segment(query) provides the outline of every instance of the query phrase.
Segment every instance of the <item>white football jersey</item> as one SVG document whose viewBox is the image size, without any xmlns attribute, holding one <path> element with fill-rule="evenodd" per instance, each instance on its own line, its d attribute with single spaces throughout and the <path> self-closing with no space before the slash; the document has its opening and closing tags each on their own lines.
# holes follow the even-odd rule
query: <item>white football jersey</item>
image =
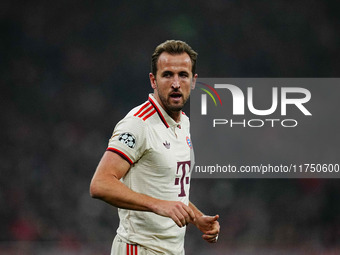
<svg viewBox="0 0 340 255">
<path fill-rule="evenodd" d="M 194 164 L 192 144 L 190 138 L 188 117 L 182 112 L 180 122 L 176 123 L 158 103 L 150 93 L 148 101 L 132 110 L 116 125 L 107 150 L 116 152 L 131 164 L 131 168 L 121 180 L 124 184 L 134 191 L 145 194 L 158 199 L 174 201 L 180 201 L 188 205 L 189 201 L 189 192 L 191 172 Z M 120 223 L 117 233 L 126 243 L 135 243 L 165 254 L 184 254 L 184 243 L 185 227 L 179 228 L 171 218 L 160 216 L 151 212 L 118 209 L 120 219 Z"/>
</svg>

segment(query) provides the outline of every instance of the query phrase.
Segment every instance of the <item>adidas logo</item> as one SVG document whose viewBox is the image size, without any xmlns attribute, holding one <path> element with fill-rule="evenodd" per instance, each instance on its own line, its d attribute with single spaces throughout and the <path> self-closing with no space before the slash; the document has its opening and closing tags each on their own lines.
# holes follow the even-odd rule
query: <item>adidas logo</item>
<svg viewBox="0 0 340 255">
<path fill-rule="evenodd" d="M 170 143 L 169 143 L 166 141 L 162 144 L 166 147 L 164 148 L 170 149 Z"/>
</svg>

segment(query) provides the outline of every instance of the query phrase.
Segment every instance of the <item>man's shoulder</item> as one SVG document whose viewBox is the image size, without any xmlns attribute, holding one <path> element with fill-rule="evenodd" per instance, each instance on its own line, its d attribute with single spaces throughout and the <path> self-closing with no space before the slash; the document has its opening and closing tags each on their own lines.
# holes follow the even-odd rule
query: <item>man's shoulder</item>
<svg viewBox="0 0 340 255">
<path fill-rule="evenodd" d="M 130 110 L 126 116 L 125 115 L 124 119 L 127 120 L 134 122 L 142 122 L 146 124 L 148 124 L 156 112 L 156 111 L 150 101 L 147 101 L 137 106 Z"/>
</svg>

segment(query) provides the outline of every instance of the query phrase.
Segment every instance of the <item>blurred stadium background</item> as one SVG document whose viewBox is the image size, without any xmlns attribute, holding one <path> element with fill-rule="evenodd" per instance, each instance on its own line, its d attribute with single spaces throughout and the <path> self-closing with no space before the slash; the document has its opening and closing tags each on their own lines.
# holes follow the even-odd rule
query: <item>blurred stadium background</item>
<svg viewBox="0 0 340 255">
<path fill-rule="evenodd" d="M 0 254 L 108 254 L 118 222 L 116 209 L 90 198 L 88 190 L 91 177 L 102 154 L 116 122 L 125 115 L 130 108 L 144 101 L 150 91 L 148 76 L 151 54 L 155 46 L 166 39 L 180 39 L 186 41 L 199 53 L 198 72 L 201 77 L 338 77 L 340 68 L 339 53 L 339 6 L 336 1 L 307 0 L 295 1 L 235 1 L 231 0 L 193 1 L 82 1 L 78 0 L 42 1 L 3 0 L 0 4 L 1 50 L 1 106 L 0 248 Z M 193 179 L 190 199 L 207 214 L 220 213 L 221 232 L 219 243 L 215 245 L 204 244 L 197 229 L 189 226 L 186 240 L 186 254 L 340 254 L 340 180 L 325 179 L 259 180 L 227 180 Z"/>
</svg>

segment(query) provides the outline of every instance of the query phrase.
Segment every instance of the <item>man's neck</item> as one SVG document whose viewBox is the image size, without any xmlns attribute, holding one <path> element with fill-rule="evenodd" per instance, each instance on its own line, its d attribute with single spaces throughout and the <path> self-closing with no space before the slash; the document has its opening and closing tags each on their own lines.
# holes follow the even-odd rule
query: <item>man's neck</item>
<svg viewBox="0 0 340 255">
<path fill-rule="evenodd" d="M 153 94 L 152 94 L 154 98 L 155 98 L 158 103 L 167 114 L 177 123 L 181 121 L 181 118 L 182 110 L 176 111 L 171 111 L 166 109 L 157 95 L 156 96 L 154 92 Z"/>
<path fill-rule="evenodd" d="M 171 118 L 177 123 L 180 122 L 181 118 L 181 111 L 177 111 L 173 112 L 172 111 L 170 112 L 166 111 Z"/>
</svg>

